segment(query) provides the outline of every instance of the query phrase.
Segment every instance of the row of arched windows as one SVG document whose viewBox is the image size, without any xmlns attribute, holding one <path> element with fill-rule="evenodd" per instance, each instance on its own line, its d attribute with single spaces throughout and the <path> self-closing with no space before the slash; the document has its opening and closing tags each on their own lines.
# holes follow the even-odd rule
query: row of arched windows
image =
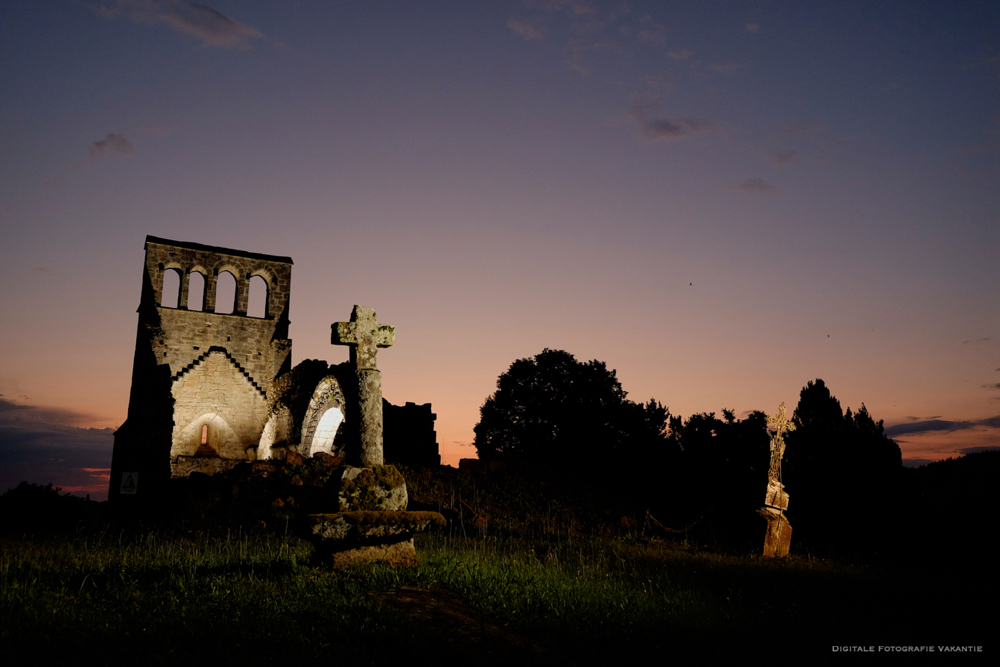
<svg viewBox="0 0 1000 667">
<path fill-rule="evenodd" d="M 236 309 L 237 283 L 235 277 L 230 271 L 223 271 L 218 275 L 216 284 L 215 313 L 224 314 L 233 314 Z M 246 316 L 262 318 L 267 317 L 268 285 L 263 277 L 255 275 L 250 278 Z M 162 290 L 161 307 L 178 308 L 182 275 L 179 269 L 166 269 L 164 275 Z M 198 271 L 191 271 L 188 278 L 189 282 L 186 309 L 192 311 L 203 311 L 205 307 L 205 299 L 206 277 Z"/>
</svg>

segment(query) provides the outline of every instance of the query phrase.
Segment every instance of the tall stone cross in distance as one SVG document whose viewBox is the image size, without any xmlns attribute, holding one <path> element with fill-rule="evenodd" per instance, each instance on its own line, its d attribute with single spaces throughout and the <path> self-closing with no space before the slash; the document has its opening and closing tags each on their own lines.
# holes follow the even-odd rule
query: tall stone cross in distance
<svg viewBox="0 0 1000 667">
<path fill-rule="evenodd" d="M 789 497 L 784 488 L 780 478 L 781 462 L 785 448 L 784 434 L 795 430 L 795 424 L 786 419 L 786 406 L 781 402 L 777 416 L 767 416 L 767 424 L 775 426 L 776 431 L 770 442 L 771 459 L 768 474 L 768 483 L 765 500 L 765 507 L 758 511 L 768 522 L 764 548 L 764 557 L 785 557 L 789 552 L 792 527 L 782 512 L 788 508 Z"/>
<path fill-rule="evenodd" d="M 782 402 L 779 407 L 779 413 L 775 416 L 767 416 L 766 423 L 775 425 L 776 429 L 776 433 L 772 438 L 770 446 L 771 458 L 768 476 L 769 480 L 773 480 L 780 483 L 780 466 L 785 448 L 784 433 L 795 431 L 796 425 L 786 418 L 786 406 Z"/>
<path fill-rule="evenodd" d="M 353 408 L 348 406 L 349 415 L 346 421 L 356 430 L 356 442 L 347 444 L 346 461 L 350 466 L 369 467 L 383 464 L 383 426 L 381 374 L 377 367 L 377 348 L 393 346 L 395 339 L 394 327 L 378 323 L 375 310 L 355 304 L 350 322 L 337 322 L 332 325 L 332 345 L 350 345 L 350 359 L 357 380 L 356 395 Z"/>
</svg>

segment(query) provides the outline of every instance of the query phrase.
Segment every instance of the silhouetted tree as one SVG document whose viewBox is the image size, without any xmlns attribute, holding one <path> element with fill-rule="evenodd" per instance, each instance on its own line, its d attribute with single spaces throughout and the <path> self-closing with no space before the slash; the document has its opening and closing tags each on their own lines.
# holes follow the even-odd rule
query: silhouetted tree
<svg viewBox="0 0 1000 667">
<path fill-rule="evenodd" d="M 499 452 L 515 459 L 544 466 L 592 467 L 609 460 L 636 460 L 639 453 L 664 446 L 669 415 L 668 409 L 652 399 L 646 404 L 630 402 L 612 370 L 600 361 L 579 362 L 569 352 L 546 349 L 535 357 L 517 360 L 498 379 L 496 392 L 488 397 L 481 408 L 481 418 L 475 429 L 475 444 L 481 459 L 487 459 Z M 626 447 L 632 452 L 626 459 L 621 456 Z"/>
<path fill-rule="evenodd" d="M 686 421 L 677 416 L 670 419 L 670 440 L 681 453 L 677 466 L 671 471 L 669 504 L 662 510 L 667 520 L 676 525 L 689 525 L 697 521 L 694 533 L 706 541 L 725 548 L 741 550 L 758 549 L 764 530 L 763 523 L 756 513 L 764 498 L 769 460 L 769 439 L 765 414 L 756 410 L 742 420 L 737 420 L 733 410 L 723 409 L 723 419 L 716 418 L 715 413 L 694 414 Z"/>
<path fill-rule="evenodd" d="M 88 515 L 89 510 L 98 503 L 89 503 L 82 498 L 68 494 L 61 494 L 61 487 L 54 487 L 52 483 L 41 485 L 23 481 L 16 487 L 12 488 L 0 495 L 0 533 L 34 533 L 66 530 Z"/>
<path fill-rule="evenodd" d="M 783 478 L 791 498 L 788 515 L 794 527 L 793 539 L 814 548 L 830 551 L 869 553 L 879 550 L 891 536 L 891 524 L 898 510 L 897 493 L 901 470 L 901 453 L 897 444 L 884 435 L 883 421 L 874 422 L 863 403 L 857 414 L 842 412 L 840 404 L 820 378 L 803 387 L 793 419 L 798 428 L 788 436 Z"/>
</svg>

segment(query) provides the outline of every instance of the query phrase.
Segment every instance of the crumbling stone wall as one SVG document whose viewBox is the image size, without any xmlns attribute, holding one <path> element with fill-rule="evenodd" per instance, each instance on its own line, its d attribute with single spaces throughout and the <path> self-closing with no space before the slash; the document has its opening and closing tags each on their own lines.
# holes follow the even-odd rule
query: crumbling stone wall
<svg viewBox="0 0 1000 667">
<path fill-rule="evenodd" d="M 219 459 L 235 461 L 248 459 L 247 450 L 257 447 L 267 416 L 268 397 L 276 380 L 290 369 L 291 342 L 288 338 L 288 313 L 292 259 L 282 257 L 147 236 L 129 417 L 116 434 L 109 496 L 117 499 L 122 473 L 131 472 L 139 478 L 136 496 L 172 475 L 186 475 L 192 470 L 224 468 L 220 463 L 184 461 L 194 455 L 201 443 L 202 427 L 208 425 L 208 445 Z M 236 288 L 232 313 L 216 312 L 219 276 L 227 271 L 235 277 Z M 263 317 L 247 317 L 251 280 L 258 275 L 267 287 Z M 164 306 L 164 278 L 169 271 L 178 271 L 180 282 L 176 299 L 166 299 L 177 307 Z M 204 298 L 188 299 L 194 272 L 204 276 Z M 201 310 L 188 309 L 188 301 L 202 306 Z"/>
<path fill-rule="evenodd" d="M 147 236 L 128 417 L 115 436 L 109 499 L 139 506 L 145 499 L 158 500 L 171 477 L 186 477 L 193 472 L 220 473 L 248 459 L 282 459 L 292 452 L 307 457 L 319 453 L 343 455 L 346 415 L 358 399 L 352 364 L 329 365 L 323 360 L 306 360 L 291 369 L 291 342 L 288 338 L 291 258 L 269 255 Z M 387 458 L 416 465 L 440 463 L 430 405 L 407 404 L 384 411 Z M 252 281 L 258 278 L 267 286 L 262 316 L 247 316 Z M 219 278 L 228 271 L 236 279 L 233 305 L 219 303 Z M 175 294 L 164 295 L 166 274 L 176 272 Z M 193 287 L 204 286 L 202 295 L 189 294 Z"/>
<path fill-rule="evenodd" d="M 434 426 L 436 414 L 432 412 L 431 404 L 418 405 L 412 402 L 406 402 L 404 406 L 396 406 L 383 399 L 383 409 L 384 427 L 383 434 L 385 462 L 417 466 L 435 466 L 440 464 L 440 456 Z"/>
</svg>

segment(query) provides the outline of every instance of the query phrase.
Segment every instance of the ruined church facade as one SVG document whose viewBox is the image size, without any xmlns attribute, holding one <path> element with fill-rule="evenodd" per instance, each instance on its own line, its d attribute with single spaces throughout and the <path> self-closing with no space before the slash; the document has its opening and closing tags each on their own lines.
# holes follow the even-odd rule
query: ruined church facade
<svg viewBox="0 0 1000 667">
<path fill-rule="evenodd" d="M 346 365 L 332 366 L 311 359 L 292 367 L 289 310 L 292 258 L 147 236 L 128 417 L 115 434 L 109 497 L 153 495 L 171 479 L 196 472 L 214 474 L 246 461 L 286 457 L 290 451 L 306 457 L 322 452 L 338 455 L 350 396 L 344 393 Z M 414 428 L 399 429 L 398 442 L 387 442 L 387 456 L 396 451 L 399 463 L 440 463 L 430 407 L 410 404 L 401 409 L 411 418 L 418 418 Z M 406 446 L 411 439 L 417 448 Z"/>
</svg>

